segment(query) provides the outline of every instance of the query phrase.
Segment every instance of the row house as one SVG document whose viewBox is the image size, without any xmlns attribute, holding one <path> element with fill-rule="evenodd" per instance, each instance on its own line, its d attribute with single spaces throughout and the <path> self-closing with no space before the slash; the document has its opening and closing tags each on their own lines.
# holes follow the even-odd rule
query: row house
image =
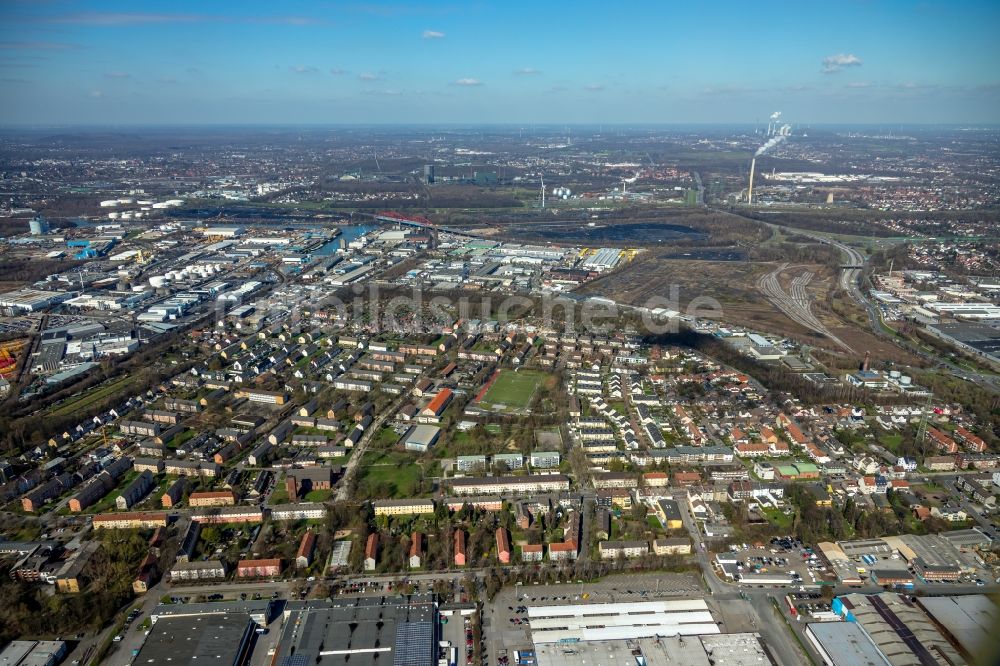
<svg viewBox="0 0 1000 666">
<path fill-rule="evenodd" d="M 166 527 L 168 523 L 167 513 L 162 512 L 128 512 L 124 513 L 108 513 L 95 515 L 92 519 L 92 525 L 94 529 L 152 529 L 158 527 Z"/>
<path fill-rule="evenodd" d="M 467 505 L 473 508 L 488 511 L 502 511 L 504 500 L 500 495 L 485 495 L 487 496 L 469 497 L 457 497 L 444 499 L 444 503 L 451 512 L 456 512 L 460 511 Z"/>
<path fill-rule="evenodd" d="M 261 523 L 264 519 L 263 509 L 252 507 L 213 507 L 199 510 L 193 513 L 191 517 L 192 521 L 204 524 L 249 523 Z"/>
<path fill-rule="evenodd" d="M 161 431 L 159 423 L 152 422 L 132 421 L 120 421 L 118 425 L 119 430 L 124 434 L 148 437 L 155 437 L 159 435 Z"/>
<path fill-rule="evenodd" d="M 270 518 L 275 521 L 318 520 L 324 519 L 328 513 L 325 505 L 321 503 L 302 503 L 300 504 L 285 504 L 272 506 L 270 509 Z"/>
<path fill-rule="evenodd" d="M 546 474 L 544 475 L 509 476 L 452 479 L 448 481 L 455 493 L 461 495 L 486 494 L 500 494 L 509 493 L 520 494 L 569 490 L 569 478 L 561 474 Z"/>
<path fill-rule="evenodd" d="M 116 506 L 118 510 L 123 511 L 130 509 L 149 494 L 153 489 L 155 485 L 154 479 L 152 473 L 147 470 L 141 472 L 136 478 L 123 489 L 121 493 L 116 499 Z"/>
<path fill-rule="evenodd" d="M 217 478 L 221 473 L 221 466 L 214 462 L 174 459 L 166 459 L 164 462 L 164 471 L 167 475 L 184 476 L 195 476 L 205 478 Z"/>
<path fill-rule="evenodd" d="M 236 575 L 239 578 L 251 578 L 272 577 L 280 575 L 281 571 L 281 559 L 248 559 L 238 561 Z"/>
<path fill-rule="evenodd" d="M 641 557 L 649 553 L 649 544 L 645 541 L 603 541 L 598 544 L 600 556 L 602 560 L 616 559 L 620 557 L 629 558 Z"/>
<path fill-rule="evenodd" d="M 221 560 L 215 559 L 201 561 L 177 561 L 169 572 L 171 582 L 205 581 L 222 580 L 227 576 L 225 566 Z"/>
<path fill-rule="evenodd" d="M 983 453 L 986 449 L 986 444 L 983 439 L 959 425 L 954 432 L 955 436 L 967 450 L 976 453 Z"/>
<path fill-rule="evenodd" d="M 143 412 L 143 419 L 152 422 L 161 424 L 174 425 L 178 424 L 181 418 L 179 413 L 172 411 L 151 409 Z"/>
<path fill-rule="evenodd" d="M 436 508 L 433 500 L 427 499 L 406 499 L 390 500 L 374 500 L 372 504 L 375 516 L 421 515 L 424 514 L 432 514 Z"/>
<path fill-rule="evenodd" d="M 188 487 L 188 483 L 185 476 L 177 479 L 169 486 L 161 497 L 161 506 L 164 508 L 172 508 L 180 503 Z"/>
<path fill-rule="evenodd" d="M 611 472 L 597 472 L 593 474 L 593 485 L 595 489 L 620 488 L 638 488 L 638 478 L 633 475 L 627 473 Z"/>
<path fill-rule="evenodd" d="M 927 430 L 927 436 L 939 450 L 946 454 L 955 454 L 958 450 L 958 446 L 956 442 L 936 428 L 929 428 Z"/>
</svg>

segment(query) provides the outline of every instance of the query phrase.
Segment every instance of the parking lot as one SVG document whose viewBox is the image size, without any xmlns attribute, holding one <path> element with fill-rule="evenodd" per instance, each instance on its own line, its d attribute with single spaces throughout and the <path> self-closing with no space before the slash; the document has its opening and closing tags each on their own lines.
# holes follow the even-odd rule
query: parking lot
<svg viewBox="0 0 1000 666">
<path fill-rule="evenodd" d="M 807 593 L 797 592 L 786 595 L 786 602 L 795 609 L 794 614 L 806 619 L 821 620 L 833 617 L 830 604 L 823 600 L 821 595 L 817 593 Z"/>
<path fill-rule="evenodd" d="M 449 642 L 451 646 L 457 648 L 457 664 L 472 664 L 473 638 L 473 615 L 463 616 L 456 613 L 442 619 L 444 623 L 442 627 L 442 640 Z"/>
<path fill-rule="evenodd" d="M 793 584 L 810 585 L 826 582 L 837 582 L 837 576 L 820 559 L 819 555 L 810 547 L 791 537 L 776 537 L 769 543 L 744 544 L 736 545 L 729 554 L 737 556 L 737 570 L 745 579 L 745 584 L 754 584 L 757 580 L 764 584 L 769 577 L 779 578 L 788 576 Z"/>
</svg>

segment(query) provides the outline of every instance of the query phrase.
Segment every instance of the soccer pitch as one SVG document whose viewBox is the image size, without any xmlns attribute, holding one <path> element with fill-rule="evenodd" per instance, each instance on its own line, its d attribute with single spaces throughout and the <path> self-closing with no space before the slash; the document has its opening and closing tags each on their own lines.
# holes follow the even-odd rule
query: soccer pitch
<svg viewBox="0 0 1000 666">
<path fill-rule="evenodd" d="M 480 401 L 484 406 L 497 407 L 503 405 L 509 410 L 514 411 L 525 410 L 529 405 L 534 394 L 544 375 L 533 371 L 521 371 L 503 370 Z"/>
</svg>

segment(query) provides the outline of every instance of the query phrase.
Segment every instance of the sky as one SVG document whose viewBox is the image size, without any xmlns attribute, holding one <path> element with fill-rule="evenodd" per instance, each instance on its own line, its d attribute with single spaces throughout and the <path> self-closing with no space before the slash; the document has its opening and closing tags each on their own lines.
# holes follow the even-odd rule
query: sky
<svg viewBox="0 0 1000 666">
<path fill-rule="evenodd" d="M 301 124 L 753 123 L 778 110 L 793 123 L 1000 123 L 1000 9 L 999 1 L 842 0 L 835 2 L 565 2 L 554 0 L 486 2 L 354 3 L 350 2 L 160 1 L 0 0 L 0 125 Z"/>
</svg>

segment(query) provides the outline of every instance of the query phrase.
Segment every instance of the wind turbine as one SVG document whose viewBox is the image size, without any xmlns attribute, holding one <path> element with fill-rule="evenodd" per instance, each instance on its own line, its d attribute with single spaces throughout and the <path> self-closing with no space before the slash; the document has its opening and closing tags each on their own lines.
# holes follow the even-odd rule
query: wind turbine
<svg viewBox="0 0 1000 666">
<path fill-rule="evenodd" d="M 541 209 L 545 209 L 545 197 L 546 193 L 544 181 L 544 174 L 541 174 Z"/>
</svg>

